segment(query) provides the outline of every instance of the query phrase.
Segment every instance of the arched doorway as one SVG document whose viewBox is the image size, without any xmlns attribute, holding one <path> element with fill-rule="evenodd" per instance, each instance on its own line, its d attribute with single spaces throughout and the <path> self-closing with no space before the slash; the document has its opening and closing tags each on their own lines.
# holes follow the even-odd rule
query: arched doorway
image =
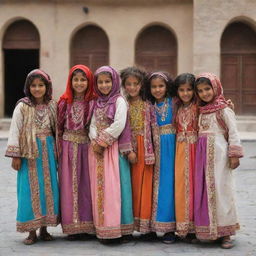
<svg viewBox="0 0 256 256">
<path fill-rule="evenodd" d="M 4 82 L 5 98 L 4 115 L 8 117 L 12 115 L 13 110 L 18 99 L 24 97 L 23 90 L 24 85 L 26 76 L 31 70 L 39 67 L 39 58 L 40 40 L 38 31 L 36 27 L 30 22 L 26 20 L 20 20 L 11 24 L 7 29 L 4 35 L 3 43 L 4 61 Z"/>
<path fill-rule="evenodd" d="M 256 36 L 256 32 L 249 26 L 241 22 L 233 22 L 224 31 L 221 40 L 221 79 L 223 84 L 225 97 L 227 98 L 231 98 L 235 105 L 236 114 L 255 114 L 256 104 Z"/>
<path fill-rule="evenodd" d="M 154 25 L 147 28 L 142 31 L 139 35 L 136 41 L 135 52 L 135 60 L 136 64 L 143 67 L 148 71 L 153 71 L 160 70 L 169 72 L 174 78 L 177 74 L 177 42 L 175 37 L 171 31 L 162 26 L 158 25 Z"/>
<path fill-rule="evenodd" d="M 105 32 L 100 28 L 94 25 L 90 25 L 80 29 L 74 36 L 71 43 L 71 66 L 78 64 L 83 64 L 89 67 L 93 72 L 99 67 L 104 65 L 108 65 L 109 61 L 109 41 L 107 36 Z"/>
</svg>

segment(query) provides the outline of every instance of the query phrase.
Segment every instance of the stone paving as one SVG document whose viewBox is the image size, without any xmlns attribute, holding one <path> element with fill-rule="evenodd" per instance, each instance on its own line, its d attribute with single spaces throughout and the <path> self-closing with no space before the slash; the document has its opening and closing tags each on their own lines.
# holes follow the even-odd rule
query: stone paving
<svg viewBox="0 0 256 256">
<path fill-rule="evenodd" d="M 71 242 L 66 240 L 64 235 L 62 235 L 60 227 L 48 229 L 54 236 L 56 241 L 48 242 L 39 242 L 31 246 L 25 246 L 22 242 L 26 234 L 17 233 L 15 224 L 16 208 L 16 173 L 10 168 L 10 159 L 3 157 L 6 143 L 6 140 L 0 140 L 0 256 L 4 256 L 23 255 L 27 256 L 34 255 L 39 256 L 78 255 L 116 256 L 134 255 L 145 256 L 164 256 L 168 255 L 197 256 L 214 256 L 218 255 L 229 256 L 256 256 L 256 203 L 255 199 L 256 185 L 256 142 L 244 142 L 245 152 L 246 157 L 241 160 L 241 166 L 235 171 L 237 192 L 237 202 L 241 228 L 235 239 L 236 245 L 232 250 L 223 250 L 216 244 L 201 243 L 193 245 L 180 242 L 171 245 L 167 245 L 160 242 L 143 242 L 138 239 L 126 244 L 111 245 L 102 245 L 96 239 L 87 241 L 75 241 Z"/>
</svg>

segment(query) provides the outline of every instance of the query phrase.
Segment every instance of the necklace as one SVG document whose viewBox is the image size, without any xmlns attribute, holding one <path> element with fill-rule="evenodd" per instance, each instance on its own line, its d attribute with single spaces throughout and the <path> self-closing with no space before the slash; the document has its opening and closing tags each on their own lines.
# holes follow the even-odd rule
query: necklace
<svg viewBox="0 0 256 256">
<path fill-rule="evenodd" d="M 165 121 L 166 118 L 168 114 L 168 105 L 167 98 L 165 98 L 164 102 L 159 108 L 159 105 L 158 107 L 156 102 L 154 105 L 155 109 L 159 116 L 161 117 L 161 121 Z"/>
</svg>

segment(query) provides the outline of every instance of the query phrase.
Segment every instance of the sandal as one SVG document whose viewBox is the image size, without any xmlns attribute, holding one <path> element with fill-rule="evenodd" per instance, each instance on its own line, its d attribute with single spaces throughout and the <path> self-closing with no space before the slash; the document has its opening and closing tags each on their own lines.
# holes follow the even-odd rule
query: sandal
<svg viewBox="0 0 256 256">
<path fill-rule="evenodd" d="M 141 234 L 140 239 L 143 241 L 153 241 L 158 239 L 157 234 L 154 232 L 149 232 L 151 233 Z"/>
<path fill-rule="evenodd" d="M 163 238 L 162 242 L 166 244 L 171 244 L 175 242 L 176 241 L 176 237 L 174 233 L 170 232 L 166 233 L 163 237 Z"/>
<path fill-rule="evenodd" d="M 188 235 L 182 239 L 184 242 L 194 244 L 198 243 L 199 241 L 196 237 L 196 235 L 192 233 L 188 233 L 190 234 L 186 234 Z"/>
<path fill-rule="evenodd" d="M 29 236 L 25 239 L 24 239 L 23 243 L 26 245 L 31 245 L 37 242 L 38 240 L 37 236 L 35 236 L 33 237 Z"/>
<path fill-rule="evenodd" d="M 221 247 L 223 249 L 232 249 L 230 248 L 234 247 L 234 243 L 233 240 L 230 239 L 230 237 L 224 237 L 222 238 Z"/>
<path fill-rule="evenodd" d="M 51 235 L 47 232 L 42 232 L 44 233 L 40 233 L 39 238 L 40 239 L 43 241 L 53 241 L 54 239 L 52 235 Z"/>
</svg>

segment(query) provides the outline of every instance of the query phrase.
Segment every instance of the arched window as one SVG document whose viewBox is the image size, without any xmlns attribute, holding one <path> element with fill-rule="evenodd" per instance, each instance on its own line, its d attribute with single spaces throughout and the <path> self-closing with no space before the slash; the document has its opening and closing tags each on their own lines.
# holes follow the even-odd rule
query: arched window
<svg viewBox="0 0 256 256">
<path fill-rule="evenodd" d="M 244 23 L 240 22 L 234 22 L 227 26 L 223 33 L 221 40 L 221 78 L 224 89 L 225 98 L 231 98 L 235 105 L 236 113 L 241 114 L 255 114 L 256 104 L 256 32 L 251 27 Z"/>
<path fill-rule="evenodd" d="M 139 35 L 136 41 L 135 51 L 135 60 L 136 64 L 143 67 L 148 71 L 155 71 L 160 70 L 169 72 L 174 78 L 177 74 L 177 42 L 175 37 L 171 31 L 162 26 L 158 25 L 156 25 L 145 28 Z"/>
<path fill-rule="evenodd" d="M 40 39 L 39 34 L 37 29 L 30 21 L 26 20 L 19 20 L 11 24 L 7 29 L 4 35 L 3 41 L 4 63 L 4 71 L 5 105 L 5 111 L 4 109 L 5 116 L 11 116 L 17 100 L 24 96 L 23 91 L 26 75 L 32 70 L 39 67 L 39 59 Z"/>
<path fill-rule="evenodd" d="M 84 27 L 77 31 L 72 40 L 71 45 L 71 66 L 78 64 L 83 64 L 89 67 L 94 72 L 98 67 L 109 64 L 109 42 L 108 38 L 106 34 L 102 29 L 98 27 L 93 25 L 88 26 Z"/>
</svg>

